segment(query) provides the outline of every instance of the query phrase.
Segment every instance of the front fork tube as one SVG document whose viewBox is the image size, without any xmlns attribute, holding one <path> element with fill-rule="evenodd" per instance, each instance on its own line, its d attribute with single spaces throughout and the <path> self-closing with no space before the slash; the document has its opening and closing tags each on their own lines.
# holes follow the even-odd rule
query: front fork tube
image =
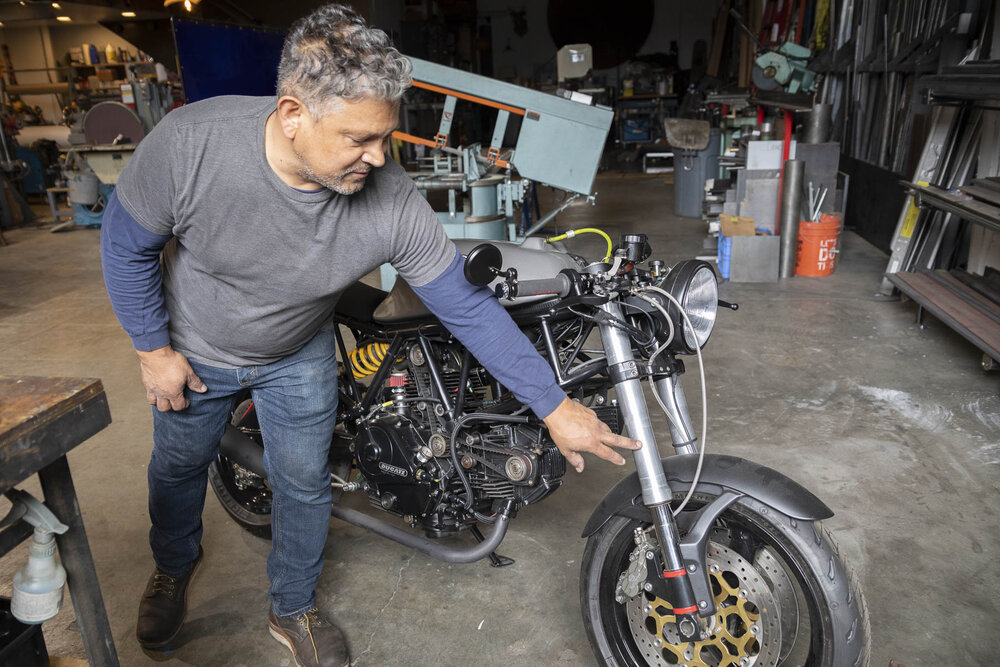
<svg viewBox="0 0 1000 667">
<path fill-rule="evenodd" d="M 661 378 L 655 381 L 655 389 L 661 398 L 668 411 L 668 422 L 675 450 L 679 454 L 698 454 L 698 444 L 690 418 L 685 396 L 678 372 L 669 376 Z"/>
<path fill-rule="evenodd" d="M 638 373 L 628 372 L 638 368 L 632 349 L 630 336 L 607 323 L 601 323 L 600 328 L 609 370 L 616 381 L 614 386 L 630 435 L 642 443 L 642 447 L 634 452 L 634 456 L 644 504 L 651 512 L 655 531 L 659 542 L 663 568 L 661 575 L 674 610 L 678 632 L 684 640 L 691 641 L 697 639 L 700 629 L 697 619 L 695 597 L 679 547 L 679 534 L 670 506 L 673 495 L 662 467 L 657 444 Z M 610 302 L 600 308 L 617 321 L 624 319 L 618 303 Z"/>
</svg>

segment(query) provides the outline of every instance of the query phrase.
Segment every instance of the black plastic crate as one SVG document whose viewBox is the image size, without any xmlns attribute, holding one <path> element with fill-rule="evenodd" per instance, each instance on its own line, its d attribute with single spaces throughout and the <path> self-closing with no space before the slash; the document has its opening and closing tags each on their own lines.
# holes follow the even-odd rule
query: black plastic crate
<svg viewBox="0 0 1000 667">
<path fill-rule="evenodd" d="M 35 625 L 24 624 L 14 618 L 10 611 L 10 598 L 0 597 L 0 665 L 7 667 L 47 667 L 49 660 L 43 636 L 41 624 Z"/>
</svg>

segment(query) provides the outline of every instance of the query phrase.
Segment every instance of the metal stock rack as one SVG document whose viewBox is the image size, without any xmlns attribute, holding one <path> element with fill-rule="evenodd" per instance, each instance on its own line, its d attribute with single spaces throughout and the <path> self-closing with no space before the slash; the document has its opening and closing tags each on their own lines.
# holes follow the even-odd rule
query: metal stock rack
<svg viewBox="0 0 1000 667">
<path fill-rule="evenodd" d="M 912 181 L 901 181 L 908 194 L 899 217 L 891 247 L 891 254 L 881 287 L 882 294 L 891 295 L 895 288 L 918 304 L 917 318 L 920 323 L 925 309 L 983 351 L 984 369 L 1000 368 L 1000 280 L 973 274 L 984 269 L 986 250 L 971 252 L 967 262 L 970 272 L 951 269 L 961 235 L 971 236 L 974 246 L 988 247 L 1000 230 L 1000 60 L 986 60 L 945 68 L 937 75 L 922 77 L 920 85 L 936 108 L 931 129 Z M 1000 45 L 993 44 L 993 57 L 1000 55 Z"/>
</svg>

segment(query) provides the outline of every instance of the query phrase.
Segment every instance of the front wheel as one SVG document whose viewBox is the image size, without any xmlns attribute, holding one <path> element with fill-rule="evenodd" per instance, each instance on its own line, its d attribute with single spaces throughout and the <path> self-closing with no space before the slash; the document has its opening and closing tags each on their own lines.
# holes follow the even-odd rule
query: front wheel
<svg viewBox="0 0 1000 667">
<path fill-rule="evenodd" d="M 819 522 L 799 521 L 747 498 L 730 505 L 716 520 L 709 537 L 706 560 L 717 611 L 705 623 L 702 641 L 682 642 L 677 634 L 670 603 L 642 590 L 630 597 L 622 591 L 636 589 L 627 585 L 656 536 L 649 524 L 621 516 L 612 517 L 587 542 L 581 574 L 581 600 L 585 625 L 596 656 L 605 665 L 732 667 L 791 665 L 830 667 L 867 665 L 870 653 L 869 621 L 862 594 L 840 557 L 835 543 Z M 717 495 L 703 484 L 685 511 L 695 512 Z M 675 503 L 684 495 L 679 490 Z"/>
</svg>

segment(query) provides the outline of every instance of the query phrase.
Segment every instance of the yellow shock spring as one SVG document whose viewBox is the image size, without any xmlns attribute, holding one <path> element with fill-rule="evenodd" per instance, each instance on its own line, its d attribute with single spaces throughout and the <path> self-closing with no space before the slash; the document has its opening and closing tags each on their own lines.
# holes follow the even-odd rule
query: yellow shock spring
<svg viewBox="0 0 1000 667">
<path fill-rule="evenodd" d="M 355 379 L 360 379 L 366 377 L 375 373 L 381 364 L 389 347 L 387 343 L 373 343 L 356 348 L 348 353 Z"/>
</svg>

